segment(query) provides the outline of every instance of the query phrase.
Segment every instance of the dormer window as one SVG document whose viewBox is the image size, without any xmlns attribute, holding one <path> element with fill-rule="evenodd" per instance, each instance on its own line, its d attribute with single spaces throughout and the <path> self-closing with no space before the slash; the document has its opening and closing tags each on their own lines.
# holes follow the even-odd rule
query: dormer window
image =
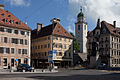
<svg viewBox="0 0 120 80">
<path fill-rule="evenodd" d="M 18 24 L 18 22 L 15 23 Z"/>
<path fill-rule="evenodd" d="M 4 16 L 4 14 L 0 14 L 3 16 Z"/>
<path fill-rule="evenodd" d="M 6 22 L 8 22 L 7 18 L 5 21 Z"/>
<path fill-rule="evenodd" d="M 8 15 L 8 17 L 11 17 L 11 15 Z"/>
<path fill-rule="evenodd" d="M 3 22 L 5 22 L 5 19 L 2 19 Z"/>
<path fill-rule="evenodd" d="M 14 24 L 14 20 L 12 20 L 12 24 Z"/>
<path fill-rule="evenodd" d="M 9 22 L 10 23 L 12 23 L 11 19 Z"/>
</svg>

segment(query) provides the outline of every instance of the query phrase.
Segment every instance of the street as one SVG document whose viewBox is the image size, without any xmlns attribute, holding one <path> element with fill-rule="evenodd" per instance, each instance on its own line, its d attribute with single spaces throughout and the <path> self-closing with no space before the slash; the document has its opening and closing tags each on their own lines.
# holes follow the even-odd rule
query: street
<svg viewBox="0 0 120 80">
<path fill-rule="evenodd" d="M 0 80 L 119 80 L 120 78 L 120 72 L 115 71 L 117 72 L 110 71 L 109 73 L 109 71 L 97 70 L 60 70 L 59 72 L 55 73 L 18 73 L 6 74 L 0 73 Z"/>
</svg>

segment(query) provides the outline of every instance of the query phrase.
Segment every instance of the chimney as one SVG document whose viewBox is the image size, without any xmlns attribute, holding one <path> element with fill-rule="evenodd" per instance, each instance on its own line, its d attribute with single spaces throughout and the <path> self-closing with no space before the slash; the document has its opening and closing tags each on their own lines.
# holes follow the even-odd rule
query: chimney
<svg viewBox="0 0 120 80">
<path fill-rule="evenodd" d="M 113 21 L 113 25 L 115 29 L 116 26 L 116 21 Z"/>
<path fill-rule="evenodd" d="M 60 19 L 56 18 L 55 18 L 50 21 L 53 23 L 60 23 Z"/>
<path fill-rule="evenodd" d="M 0 4 L 0 9 L 3 9 L 4 11 L 4 5 L 2 4 Z"/>
<path fill-rule="evenodd" d="M 39 23 L 37 23 L 37 35 L 38 33 L 44 25 Z"/>
<path fill-rule="evenodd" d="M 97 23 L 97 27 L 101 28 L 100 27 L 101 24 L 100 23 L 100 18 L 99 17 Z"/>
</svg>

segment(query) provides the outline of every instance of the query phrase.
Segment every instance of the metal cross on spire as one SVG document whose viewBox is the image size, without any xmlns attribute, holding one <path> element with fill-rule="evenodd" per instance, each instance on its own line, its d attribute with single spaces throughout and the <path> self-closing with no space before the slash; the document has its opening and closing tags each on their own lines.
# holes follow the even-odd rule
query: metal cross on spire
<svg viewBox="0 0 120 80">
<path fill-rule="evenodd" d="M 82 13 L 82 6 L 79 7 L 81 7 L 80 10 Z"/>
</svg>

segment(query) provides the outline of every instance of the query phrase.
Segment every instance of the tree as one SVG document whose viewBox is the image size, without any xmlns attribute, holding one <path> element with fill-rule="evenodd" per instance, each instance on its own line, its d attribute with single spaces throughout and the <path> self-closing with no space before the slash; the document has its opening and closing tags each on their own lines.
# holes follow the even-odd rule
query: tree
<svg viewBox="0 0 120 80">
<path fill-rule="evenodd" d="M 72 35 L 73 39 L 73 50 L 78 51 L 80 51 L 80 46 L 77 41 L 77 40 L 72 32 L 69 33 Z"/>
</svg>

